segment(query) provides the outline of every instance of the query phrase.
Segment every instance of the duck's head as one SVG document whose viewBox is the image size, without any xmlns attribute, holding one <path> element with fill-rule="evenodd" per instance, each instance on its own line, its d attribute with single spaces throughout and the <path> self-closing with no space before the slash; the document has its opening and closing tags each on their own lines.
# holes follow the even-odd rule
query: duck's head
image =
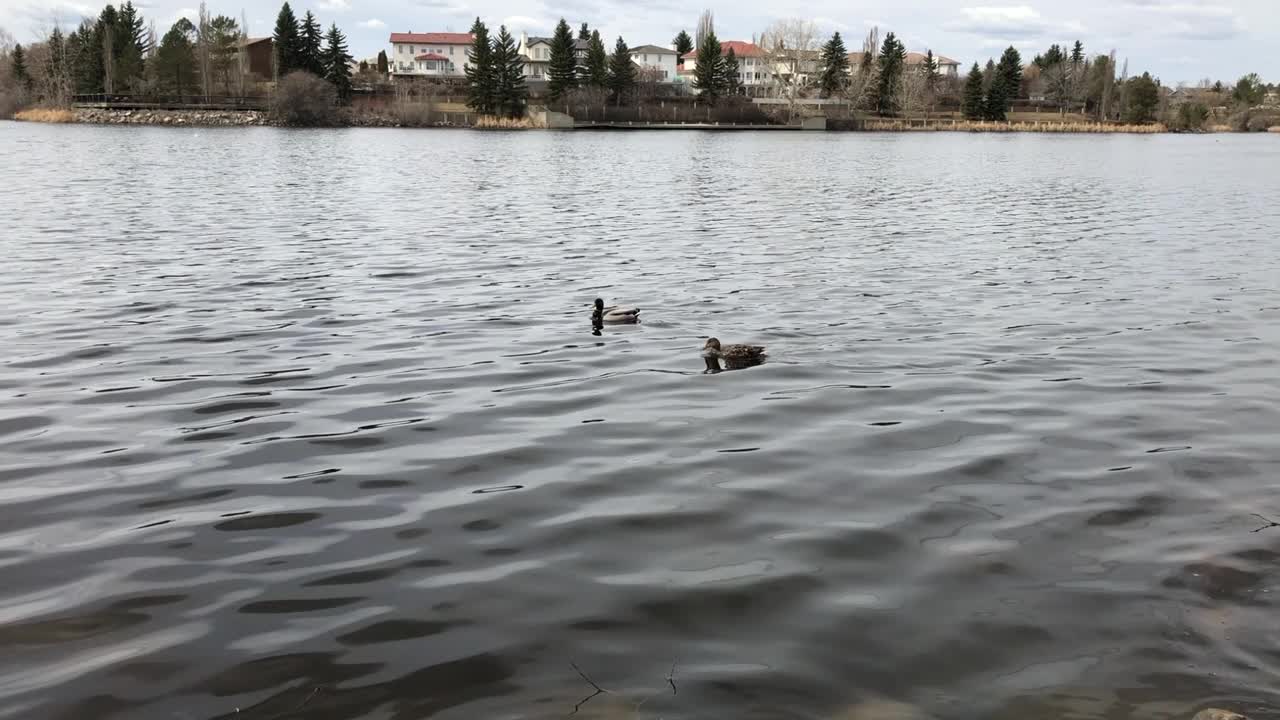
<svg viewBox="0 0 1280 720">
<path fill-rule="evenodd" d="M 718 357 L 721 350 L 721 342 L 716 338 L 712 337 L 707 340 L 703 348 L 703 353 L 704 357 Z"/>
<path fill-rule="evenodd" d="M 603 312 L 604 308 L 604 301 L 600 298 L 596 298 L 594 302 L 594 307 L 596 312 Z"/>
</svg>

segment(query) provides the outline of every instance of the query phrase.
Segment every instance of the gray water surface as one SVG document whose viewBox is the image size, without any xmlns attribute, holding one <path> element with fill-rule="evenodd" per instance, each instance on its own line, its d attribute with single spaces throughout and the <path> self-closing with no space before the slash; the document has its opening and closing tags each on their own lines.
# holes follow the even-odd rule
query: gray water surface
<svg viewBox="0 0 1280 720">
<path fill-rule="evenodd" d="M 1270 718 L 1280 706 L 1279 527 L 1251 532 L 1279 514 L 1280 137 L 1160 137 L 649 133 L 619 134 L 155 129 L 1 124 L 0 339 L 0 719 L 560 718 L 595 691 L 574 665 L 604 690 L 578 711 L 578 718 L 860 718 L 894 700 L 939 718 L 1165 718 L 1220 704 Z M 707 336 L 768 345 L 767 364 L 708 376 L 698 351 Z M 596 297 L 643 306 L 643 324 L 591 333 L 589 304 Z"/>
</svg>

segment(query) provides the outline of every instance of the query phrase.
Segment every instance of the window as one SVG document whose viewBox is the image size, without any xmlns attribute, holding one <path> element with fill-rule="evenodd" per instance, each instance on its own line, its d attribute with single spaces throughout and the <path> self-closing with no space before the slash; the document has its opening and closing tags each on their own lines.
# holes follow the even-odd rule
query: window
<svg viewBox="0 0 1280 720">
<path fill-rule="evenodd" d="M 410 46 L 409 49 L 409 54 L 415 54 L 415 51 L 414 46 Z"/>
<path fill-rule="evenodd" d="M 454 53 L 455 46 L 450 46 L 449 49 L 449 55 L 453 57 Z"/>
<path fill-rule="evenodd" d="M 644 54 L 643 55 L 643 62 L 647 63 L 648 61 L 647 57 L 647 53 L 646 53 Z"/>
</svg>

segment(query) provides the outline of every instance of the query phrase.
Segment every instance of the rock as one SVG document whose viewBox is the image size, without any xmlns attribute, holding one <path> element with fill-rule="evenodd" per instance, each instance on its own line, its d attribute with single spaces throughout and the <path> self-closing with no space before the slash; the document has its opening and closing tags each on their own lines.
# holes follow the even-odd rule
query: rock
<svg viewBox="0 0 1280 720">
<path fill-rule="evenodd" d="M 1246 716 L 1227 710 L 1215 708 L 1207 708 L 1197 713 L 1191 720 L 1248 720 Z"/>
</svg>

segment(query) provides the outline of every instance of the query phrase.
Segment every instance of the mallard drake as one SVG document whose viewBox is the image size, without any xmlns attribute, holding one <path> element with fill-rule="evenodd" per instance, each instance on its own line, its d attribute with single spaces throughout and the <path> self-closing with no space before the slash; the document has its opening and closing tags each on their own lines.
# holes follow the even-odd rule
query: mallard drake
<svg viewBox="0 0 1280 720">
<path fill-rule="evenodd" d="M 739 369 L 758 365 L 763 362 L 766 355 L 764 346 L 738 344 L 722 345 L 718 339 L 713 337 L 706 341 L 702 353 L 707 365 L 707 370 L 716 372 L 720 370 L 720 361 L 723 360 L 727 369 Z"/>
<path fill-rule="evenodd" d="M 593 320 L 596 324 L 605 323 L 615 324 L 639 322 L 640 308 L 625 306 L 605 306 L 602 299 L 597 298 L 594 303 Z"/>
</svg>

